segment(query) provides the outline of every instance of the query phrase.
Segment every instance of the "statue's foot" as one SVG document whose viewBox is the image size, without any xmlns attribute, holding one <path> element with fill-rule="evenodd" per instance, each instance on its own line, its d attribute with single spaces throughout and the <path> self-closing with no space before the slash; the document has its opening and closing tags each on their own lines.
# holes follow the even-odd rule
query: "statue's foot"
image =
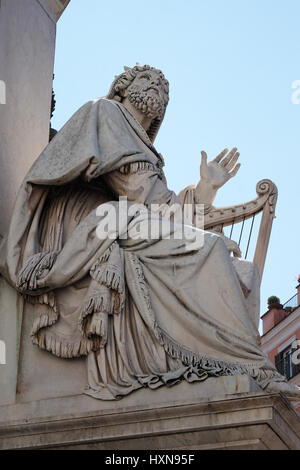
<svg viewBox="0 0 300 470">
<path fill-rule="evenodd" d="M 287 397 L 289 399 L 295 401 L 300 401 L 300 388 L 294 384 L 290 384 L 286 382 L 274 382 L 276 381 L 269 383 L 265 390 L 269 393 L 283 392 Z"/>
</svg>

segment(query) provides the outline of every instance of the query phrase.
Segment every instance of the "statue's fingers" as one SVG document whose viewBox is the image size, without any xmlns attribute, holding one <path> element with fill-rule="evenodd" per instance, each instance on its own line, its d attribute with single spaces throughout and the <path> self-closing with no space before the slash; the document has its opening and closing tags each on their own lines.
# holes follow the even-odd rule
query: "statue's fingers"
<svg viewBox="0 0 300 470">
<path fill-rule="evenodd" d="M 207 155 L 205 151 L 201 151 L 201 156 L 202 156 L 201 160 L 200 169 L 200 176 L 201 178 L 206 176 L 207 174 L 208 169 L 207 160 Z"/>
<path fill-rule="evenodd" d="M 239 169 L 241 165 L 240 163 L 238 164 L 237 164 L 233 170 L 229 173 L 229 177 L 231 178 L 235 176 Z"/>
<path fill-rule="evenodd" d="M 202 161 L 202 163 L 206 163 L 207 161 L 207 153 L 205 151 L 201 151 Z"/>
<path fill-rule="evenodd" d="M 228 149 L 226 148 L 218 155 L 217 154 L 217 158 L 216 156 L 214 160 L 216 162 L 218 162 L 225 156 L 228 151 Z"/>
<path fill-rule="evenodd" d="M 226 169 L 229 171 L 234 167 L 240 155 L 240 154 L 238 151 L 231 160 L 226 166 Z"/>
<path fill-rule="evenodd" d="M 226 167 L 226 166 L 232 159 L 235 155 L 237 151 L 237 149 L 235 146 L 229 153 L 226 158 L 225 157 L 223 161 L 222 159 L 221 165 L 224 167 Z"/>
</svg>

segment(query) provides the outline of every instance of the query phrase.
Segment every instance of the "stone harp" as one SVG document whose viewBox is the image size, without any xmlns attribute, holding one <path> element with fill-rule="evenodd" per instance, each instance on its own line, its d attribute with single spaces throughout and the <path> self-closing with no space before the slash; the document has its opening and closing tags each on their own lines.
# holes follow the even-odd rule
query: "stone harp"
<svg viewBox="0 0 300 470">
<path fill-rule="evenodd" d="M 262 278 L 268 247 L 273 221 L 275 217 L 275 209 L 277 200 L 278 192 L 276 185 L 270 179 L 265 179 L 258 182 L 256 187 L 257 197 L 249 202 L 232 206 L 219 208 L 212 207 L 204 216 L 204 226 L 205 230 L 212 230 L 222 233 L 225 227 L 231 226 L 230 239 L 232 235 L 234 226 L 241 223 L 241 228 L 239 236 L 239 240 L 236 240 L 240 246 L 244 228 L 244 224 L 247 219 L 252 219 L 248 238 L 246 251 L 242 256 L 247 259 L 248 252 L 253 229 L 254 220 L 257 215 L 262 212 L 262 214 L 253 261 L 255 262 L 258 268 L 261 280 Z"/>
</svg>

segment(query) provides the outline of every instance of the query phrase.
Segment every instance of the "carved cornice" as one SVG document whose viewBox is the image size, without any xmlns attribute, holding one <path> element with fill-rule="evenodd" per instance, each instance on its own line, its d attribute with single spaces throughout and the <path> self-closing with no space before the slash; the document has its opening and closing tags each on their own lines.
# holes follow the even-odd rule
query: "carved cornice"
<svg viewBox="0 0 300 470">
<path fill-rule="evenodd" d="M 78 412 L 75 408 L 72 417 L 60 415 L 31 419 L 27 417 L 20 421 L 0 423 L 0 450 L 23 449 L 73 449 L 80 445 L 82 449 L 94 448 L 106 450 L 109 443 L 120 450 L 134 447 L 138 444 L 146 446 L 141 448 L 175 448 L 182 441 L 182 449 L 199 448 L 207 449 L 207 436 L 210 436 L 210 448 L 221 449 L 233 444 L 231 436 L 235 436 L 236 445 L 245 446 L 246 441 L 232 432 L 242 426 L 246 433 L 243 439 L 253 438 L 254 433 L 258 441 L 267 437 L 259 432 L 268 426 L 269 432 L 267 448 L 275 450 L 279 448 L 300 450 L 300 440 L 299 436 L 300 424 L 299 416 L 283 394 L 266 394 L 262 391 L 231 394 L 224 398 L 212 396 L 209 401 L 190 404 L 183 401 L 174 406 L 171 400 L 169 406 L 161 406 L 146 410 L 124 409 L 117 412 L 103 413 L 99 404 L 99 412 Z M 220 439 L 215 440 L 216 433 Z M 224 446 L 220 445 L 224 441 Z"/>
</svg>

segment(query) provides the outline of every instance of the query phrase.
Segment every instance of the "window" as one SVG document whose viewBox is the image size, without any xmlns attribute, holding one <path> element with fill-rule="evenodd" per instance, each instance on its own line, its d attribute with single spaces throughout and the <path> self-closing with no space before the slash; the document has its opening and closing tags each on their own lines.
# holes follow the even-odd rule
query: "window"
<svg viewBox="0 0 300 470">
<path fill-rule="evenodd" d="M 275 365 L 278 371 L 283 375 L 289 380 L 290 379 L 299 373 L 300 373 L 300 364 L 293 364 L 292 357 L 292 356 L 295 351 L 296 350 L 292 349 L 292 345 L 291 345 L 275 356 Z"/>
</svg>

